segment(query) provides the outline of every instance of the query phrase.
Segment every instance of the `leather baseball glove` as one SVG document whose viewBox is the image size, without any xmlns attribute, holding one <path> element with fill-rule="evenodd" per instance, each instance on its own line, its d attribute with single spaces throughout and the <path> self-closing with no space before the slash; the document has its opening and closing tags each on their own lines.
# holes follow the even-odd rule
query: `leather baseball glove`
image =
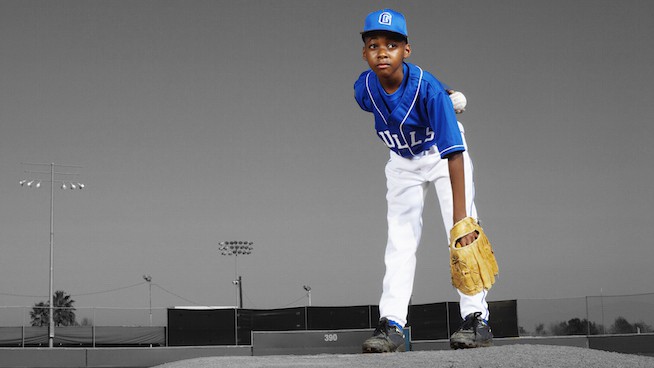
<svg viewBox="0 0 654 368">
<path fill-rule="evenodd" d="M 474 295 L 480 292 L 484 289 L 490 289 L 495 281 L 495 277 L 498 273 L 498 266 L 491 245 L 482 228 L 476 220 L 470 217 L 468 217 L 455 224 L 450 232 L 450 266 L 453 286 L 462 292 L 467 295 Z M 462 246 L 457 241 L 462 237 L 472 232 L 477 232 L 478 236 L 476 240 L 467 246 Z"/>
</svg>

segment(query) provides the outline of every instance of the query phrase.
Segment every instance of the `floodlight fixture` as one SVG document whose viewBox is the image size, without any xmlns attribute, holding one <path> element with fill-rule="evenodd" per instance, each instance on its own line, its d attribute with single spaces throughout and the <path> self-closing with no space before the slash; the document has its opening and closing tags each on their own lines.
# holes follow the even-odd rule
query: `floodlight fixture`
<svg viewBox="0 0 654 368">
<path fill-rule="evenodd" d="M 238 274 L 238 256 L 248 255 L 252 253 L 254 243 L 250 241 L 238 241 L 232 240 L 230 241 L 225 241 L 219 242 L 219 250 L 223 256 L 234 256 L 235 267 L 234 278 L 232 283 L 236 288 L 236 305 L 243 309 L 242 284 L 242 278 Z"/>
</svg>

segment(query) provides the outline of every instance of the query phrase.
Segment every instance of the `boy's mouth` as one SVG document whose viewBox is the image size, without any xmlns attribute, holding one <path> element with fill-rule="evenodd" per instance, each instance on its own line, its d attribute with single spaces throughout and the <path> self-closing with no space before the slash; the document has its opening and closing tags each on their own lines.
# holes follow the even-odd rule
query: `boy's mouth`
<svg viewBox="0 0 654 368">
<path fill-rule="evenodd" d="M 377 67 L 380 69 L 385 69 L 390 67 L 390 64 L 386 63 L 382 63 L 377 65 Z"/>
</svg>

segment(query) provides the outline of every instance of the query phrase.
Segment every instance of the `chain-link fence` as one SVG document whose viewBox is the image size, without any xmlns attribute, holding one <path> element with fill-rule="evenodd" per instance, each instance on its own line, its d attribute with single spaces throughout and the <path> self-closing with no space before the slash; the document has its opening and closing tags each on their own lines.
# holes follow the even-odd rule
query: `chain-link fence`
<svg viewBox="0 0 654 368">
<path fill-rule="evenodd" d="M 593 296 L 574 298 L 552 299 L 518 299 L 518 319 L 521 336 L 549 336 L 582 335 L 624 334 L 633 333 L 649 333 L 654 332 L 654 315 L 650 312 L 654 311 L 654 293 L 643 294 L 612 296 Z"/>
<path fill-rule="evenodd" d="M 67 321 L 63 324 L 70 326 L 121 326 L 134 327 L 167 326 L 167 308 L 106 308 L 100 307 L 86 308 L 82 308 L 70 308 L 75 316 L 73 321 Z M 49 315 L 49 307 L 21 306 L 0 306 L 0 327 L 39 326 L 41 320 L 45 321 L 46 327 Z M 68 309 L 64 308 L 55 308 L 54 318 L 57 320 L 59 311 L 64 311 Z M 38 315 L 39 318 L 34 318 L 34 314 Z"/>
<path fill-rule="evenodd" d="M 60 308 L 54 307 L 55 334 L 53 346 L 79 347 L 118 346 L 167 346 L 166 326 L 167 322 L 167 308 L 141 309 L 95 308 Z M 0 307 L 0 347 L 44 347 L 49 345 L 49 307 L 28 307 L 24 306 L 12 307 Z"/>
</svg>

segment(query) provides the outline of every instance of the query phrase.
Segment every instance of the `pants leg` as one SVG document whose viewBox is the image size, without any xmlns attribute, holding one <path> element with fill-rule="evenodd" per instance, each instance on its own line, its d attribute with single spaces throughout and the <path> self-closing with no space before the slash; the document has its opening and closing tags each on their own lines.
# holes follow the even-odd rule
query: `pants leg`
<svg viewBox="0 0 654 368">
<path fill-rule="evenodd" d="M 483 290 L 479 293 L 471 296 L 464 294 L 458 290 L 457 291 L 460 297 L 460 313 L 463 320 L 468 315 L 475 312 L 482 312 L 481 319 L 489 320 L 490 315 L 486 298 L 489 290 Z"/>
<path fill-rule="evenodd" d="M 391 158 L 386 166 L 387 188 L 387 203 L 388 237 L 384 260 L 385 260 L 386 271 L 383 281 L 383 290 L 379 305 L 380 309 L 380 316 L 393 320 L 403 325 L 407 323 L 408 306 L 412 293 L 416 264 L 416 253 L 420 240 L 422 228 L 422 215 L 425 195 L 428 183 L 424 181 L 420 175 L 416 174 L 415 161 L 403 158 L 392 153 Z"/>
<path fill-rule="evenodd" d="M 439 159 L 439 162 L 434 165 L 429 177 L 434 184 L 438 198 L 443 222 L 448 239 L 449 245 L 449 232 L 453 225 L 453 198 L 447 160 Z M 488 305 L 486 301 L 487 290 L 485 290 L 475 295 L 471 296 L 464 294 L 457 290 L 460 297 L 460 311 L 462 318 L 473 312 L 481 312 L 484 319 L 488 320 L 489 316 Z M 478 218 L 476 207 L 474 202 L 475 192 L 473 176 L 473 166 L 472 161 L 467 150 L 463 154 L 465 179 L 466 211 L 467 215 L 474 218 Z M 459 124 L 464 142 L 466 146 L 463 126 Z"/>
</svg>

